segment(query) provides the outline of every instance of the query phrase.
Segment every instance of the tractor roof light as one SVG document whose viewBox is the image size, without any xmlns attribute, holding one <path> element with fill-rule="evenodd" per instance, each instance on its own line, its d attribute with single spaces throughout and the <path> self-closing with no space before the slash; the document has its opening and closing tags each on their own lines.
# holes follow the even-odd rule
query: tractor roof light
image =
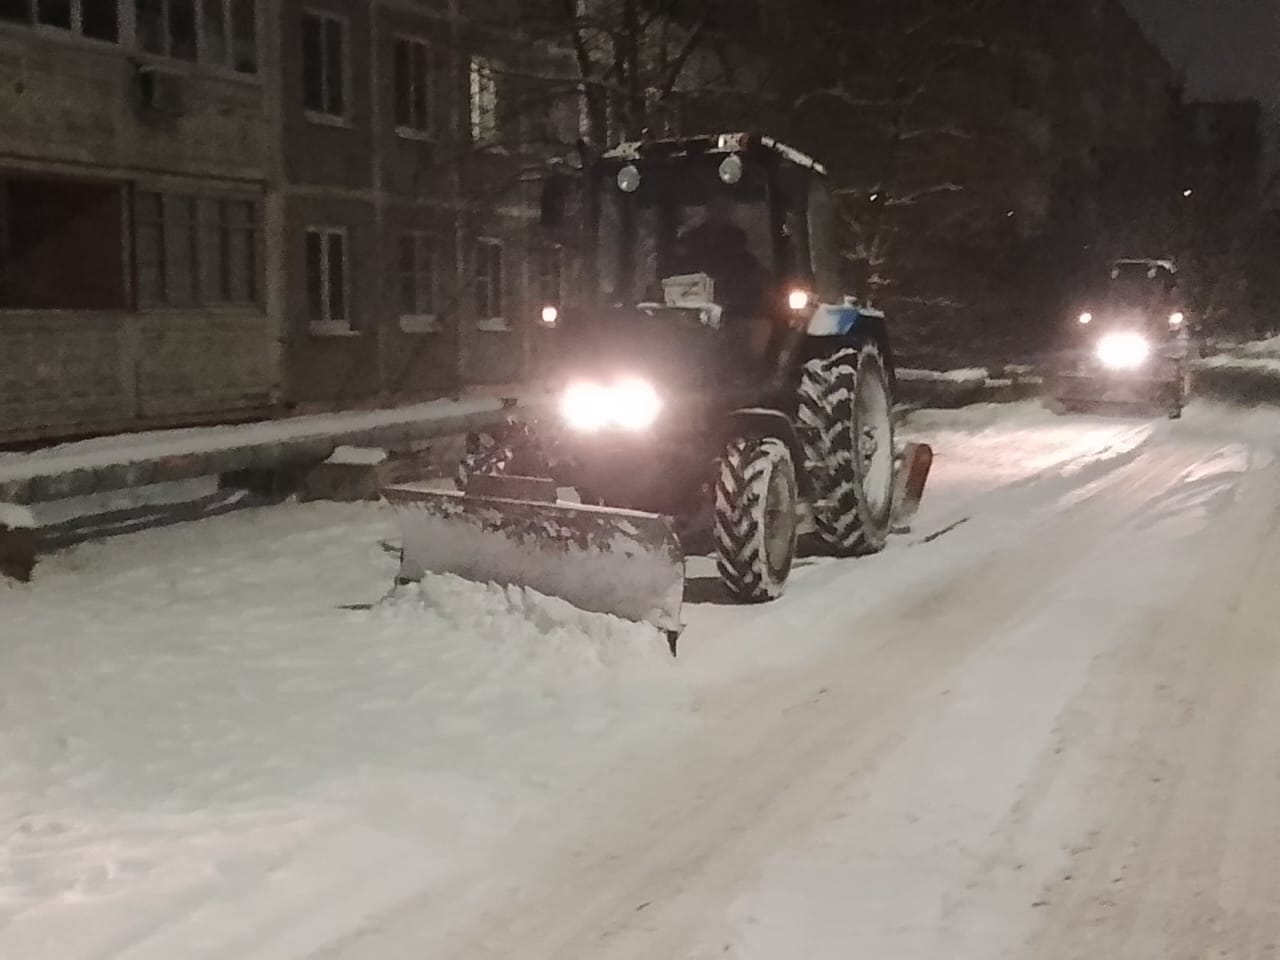
<svg viewBox="0 0 1280 960">
<path fill-rule="evenodd" d="M 1078 318 L 1078 322 L 1083 325 L 1086 325 L 1093 321 L 1093 316 L 1091 312 L 1085 311 L 1080 314 Z"/>
<path fill-rule="evenodd" d="M 1181 311 L 1174 311 L 1169 318 L 1169 323 L 1171 327 L 1181 327 L 1185 320 L 1185 314 Z"/>
<path fill-rule="evenodd" d="M 788 295 L 788 308 L 796 312 L 802 311 L 808 307 L 811 301 L 811 296 L 807 290 L 797 288 L 790 291 Z"/>
<path fill-rule="evenodd" d="M 555 327 L 559 318 L 559 312 L 557 307 L 553 305 L 545 305 L 541 311 L 541 320 L 543 325 L 549 327 Z"/>
<path fill-rule="evenodd" d="M 625 193 L 633 193 L 639 188 L 641 181 L 641 176 L 638 168 L 633 164 L 627 164 L 618 172 L 617 179 L 617 186 Z"/>
<path fill-rule="evenodd" d="M 728 185 L 734 185 L 741 181 L 743 174 L 743 164 L 741 158 L 736 155 L 730 155 L 723 160 L 719 167 L 719 176 L 722 182 Z"/>
</svg>

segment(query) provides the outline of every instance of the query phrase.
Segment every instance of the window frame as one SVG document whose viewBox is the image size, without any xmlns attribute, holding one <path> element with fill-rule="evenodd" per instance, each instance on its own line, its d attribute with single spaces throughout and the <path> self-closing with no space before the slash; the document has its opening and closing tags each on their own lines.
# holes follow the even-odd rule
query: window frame
<svg viewBox="0 0 1280 960">
<path fill-rule="evenodd" d="M 304 116 L 311 123 L 324 126 L 353 127 L 352 108 L 351 29 L 349 16 L 309 7 L 301 10 L 301 22 L 304 26 L 298 33 L 302 79 L 301 101 Z M 304 38 L 305 22 L 309 17 L 317 20 L 321 26 L 321 88 L 320 92 L 322 103 L 327 103 L 330 97 L 331 90 L 327 57 L 327 36 L 324 30 L 326 22 L 336 24 L 340 32 L 341 48 L 341 80 L 340 85 L 341 113 L 330 113 L 325 105 L 319 108 L 307 105 L 306 52 Z"/>
<path fill-rule="evenodd" d="M 474 146 L 493 147 L 498 145 L 501 129 L 499 121 L 500 93 L 498 82 L 499 65 L 495 58 L 473 52 L 467 59 L 468 91 L 467 95 L 470 138 Z M 482 112 L 479 95 L 483 86 L 487 90 L 492 101 L 487 112 Z M 488 129 L 487 135 L 484 129 L 485 125 Z"/>
<path fill-rule="evenodd" d="M 351 274 L 351 229 L 345 225 L 325 224 L 307 225 L 303 231 L 304 243 L 304 261 L 303 278 L 308 330 L 313 337 L 346 337 L 359 335 L 352 319 Z M 338 321 L 332 318 L 330 260 L 330 241 L 333 236 L 342 236 L 342 290 L 345 317 Z M 305 245 L 313 235 L 319 236 L 321 244 L 320 269 L 320 299 L 322 316 L 319 320 L 309 315 L 311 298 L 309 267 L 305 252 Z"/>
<path fill-rule="evenodd" d="M 396 133 L 401 138 L 419 140 L 434 140 L 437 136 L 436 84 L 434 79 L 435 51 L 431 42 L 422 36 L 409 33 L 397 33 L 392 36 L 392 77 L 393 95 L 392 100 L 393 120 Z M 396 70 L 396 62 L 402 43 L 411 51 L 416 47 L 423 50 L 424 70 L 422 79 L 426 88 L 423 98 L 424 122 L 422 126 L 416 125 L 411 115 L 409 124 L 401 123 L 399 117 L 401 91 Z M 404 93 L 408 98 L 408 111 L 412 116 L 414 84 L 412 57 L 409 68 L 410 88 Z"/>
<path fill-rule="evenodd" d="M 439 305 L 440 289 L 440 250 L 439 235 L 435 231 L 424 229 L 403 229 L 396 234 L 397 255 L 396 260 L 397 296 L 396 313 L 397 323 L 401 332 L 409 334 L 428 334 L 440 332 L 442 327 Z M 402 294 L 407 280 L 412 280 L 416 311 L 412 313 L 404 313 Z M 403 251 L 402 244 L 407 240 L 413 244 L 412 258 L 413 262 L 411 270 L 405 272 L 402 257 Z M 424 273 L 429 279 L 429 289 L 426 294 L 432 309 L 429 313 L 422 310 L 423 290 L 420 283 Z"/>
<path fill-rule="evenodd" d="M 172 55 L 172 38 L 168 27 L 173 0 L 155 0 L 160 9 L 161 50 L 149 50 L 143 46 L 139 29 L 138 0 L 111 0 L 115 10 L 115 39 L 110 39 L 85 33 L 84 7 L 87 0 L 68 0 L 71 22 L 65 27 L 40 20 L 39 0 L 24 0 L 25 18 L 0 18 L 0 25 L 31 29 L 41 36 L 66 42 L 114 46 L 133 51 L 146 58 L 172 61 L 190 68 L 251 82 L 261 82 L 259 15 L 261 11 L 261 0 L 192 0 L 195 19 L 195 57 L 190 59 Z M 250 4 L 252 13 L 252 69 L 240 69 L 236 62 L 236 5 L 243 2 Z M 222 59 L 210 59 L 205 32 L 204 6 L 208 2 L 216 2 L 221 7 L 225 44 Z"/>
<path fill-rule="evenodd" d="M 473 251 L 474 262 L 472 292 L 477 329 L 492 332 L 507 332 L 512 329 L 509 317 L 505 315 L 507 311 L 506 294 L 506 244 L 500 237 L 486 236 L 476 236 Z M 496 252 L 497 276 L 482 276 L 481 269 L 482 265 L 480 253 L 481 249 Z M 487 288 L 487 298 L 490 308 L 488 317 L 482 314 L 480 300 L 480 289 L 482 280 Z M 486 270 L 492 261 L 486 261 L 484 265 Z M 491 309 L 496 301 L 497 311 Z"/>
<path fill-rule="evenodd" d="M 263 200 L 262 196 L 240 192 L 154 189 L 144 184 L 135 186 L 130 195 L 131 239 L 129 250 L 132 266 L 133 303 L 138 311 L 193 311 L 262 310 L 264 293 L 263 234 Z M 192 203 L 193 218 L 179 225 L 189 231 L 192 295 L 191 302 L 174 303 L 171 282 L 171 243 L 178 239 L 170 235 L 177 225 L 172 207 L 176 200 Z M 158 296 L 152 299 L 144 289 L 139 268 L 142 232 L 144 228 L 156 231 L 156 264 Z M 231 296 L 233 288 L 231 253 L 236 249 L 230 238 L 235 233 L 246 235 L 242 249 L 251 256 L 251 267 L 246 276 L 250 298 L 241 299 Z M 227 293 L 224 297 L 206 298 L 209 262 L 205 256 L 204 240 L 210 231 L 214 232 L 220 250 L 218 260 L 221 275 L 217 279 L 219 288 Z M 233 204 L 248 204 L 250 213 L 246 223 L 235 223 L 228 214 Z M 159 199 L 159 217 L 139 212 L 146 198 Z M 207 215 L 211 206 L 217 213 L 211 223 Z"/>
</svg>

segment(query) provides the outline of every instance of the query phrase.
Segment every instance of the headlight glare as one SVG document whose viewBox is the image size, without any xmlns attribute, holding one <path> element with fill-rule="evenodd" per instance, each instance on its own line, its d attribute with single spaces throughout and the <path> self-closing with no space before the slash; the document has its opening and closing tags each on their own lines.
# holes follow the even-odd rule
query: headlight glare
<svg viewBox="0 0 1280 960">
<path fill-rule="evenodd" d="M 588 382 L 577 382 L 568 387 L 563 396 L 560 405 L 562 416 L 571 427 L 586 432 L 594 432 L 610 425 L 633 431 L 643 430 L 652 425 L 661 411 L 662 403 L 656 389 L 647 381 L 637 378 L 627 378 L 606 386 Z"/>
<path fill-rule="evenodd" d="M 1145 337 L 1135 333 L 1113 333 L 1101 338 L 1096 349 L 1097 358 L 1109 369 L 1122 370 L 1131 370 L 1142 366 L 1148 359 L 1150 352 L 1150 345 Z"/>
<path fill-rule="evenodd" d="M 609 418 L 609 403 L 608 392 L 598 385 L 589 383 L 576 383 L 567 388 L 561 400 L 561 412 L 565 420 L 574 428 L 586 431 L 595 431 L 605 426 Z"/>
<path fill-rule="evenodd" d="M 611 409 L 613 421 L 625 428 L 635 430 L 647 428 L 655 421 L 660 410 L 660 400 L 655 389 L 648 383 L 642 380 L 633 379 L 617 384 L 611 392 Z"/>
</svg>

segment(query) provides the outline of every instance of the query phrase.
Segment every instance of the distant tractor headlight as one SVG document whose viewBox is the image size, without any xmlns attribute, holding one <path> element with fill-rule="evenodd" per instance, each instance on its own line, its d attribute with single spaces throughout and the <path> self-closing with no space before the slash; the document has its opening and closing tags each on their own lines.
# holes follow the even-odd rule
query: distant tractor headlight
<svg viewBox="0 0 1280 960">
<path fill-rule="evenodd" d="M 1091 312 L 1085 311 L 1080 314 L 1078 318 L 1078 322 L 1083 325 L 1086 325 L 1093 321 L 1093 316 Z"/>
<path fill-rule="evenodd" d="M 792 289 L 788 295 L 788 306 L 793 311 L 799 312 L 807 308 L 811 301 L 811 296 L 807 290 L 799 289 Z"/>
<path fill-rule="evenodd" d="M 1174 311 L 1169 318 L 1169 323 L 1171 327 L 1176 328 L 1181 327 L 1185 320 L 1185 314 L 1181 311 Z"/>
<path fill-rule="evenodd" d="M 644 430 L 653 424 L 661 411 L 662 403 L 657 391 L 650 383 L 638 378 L 626 378 L 608 386 L 586 382 L 575 383 L 568 387 L 562 397 L 560 407 L 561 414 L 569 426 L 582 432 L 594 432 L 609 426 L 635 431 Z"/>
<path fill-rule="evenodd" d="M 557 324 L 559 316 L 559 311 L 557 307 L 553 305 L 545 305 L 541 311 L 541 320 L 543 325 L 549 327 L 553 327 Z"/>
<path fill-rule="evenodd" d="M 1137 333 L 1115 333 L 1106 335 L 1099 340 L 1096 350 L 1097 357 L 1105 367 L 1115 370 L 1131 370 L 1139 368 L 1148 360 L 1150 353 L 1150 345 L 1146 338 Z"/>
</svg>

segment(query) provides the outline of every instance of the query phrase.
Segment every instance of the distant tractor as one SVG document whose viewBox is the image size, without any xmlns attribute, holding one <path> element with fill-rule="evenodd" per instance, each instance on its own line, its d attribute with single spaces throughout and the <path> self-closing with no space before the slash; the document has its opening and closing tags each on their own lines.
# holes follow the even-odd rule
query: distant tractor
<svg viewBox="0 0 1280 960">
<path fill-rule="evenodd" d="M 654 623 L 674 635 L 679 631 L 686 544 L 707 533 L 724 589 L 736 602 L 765 602 L 781 595 L 791 573 L 800 535 L 808 532 L 825 553 L 846 557 L 875 553 L 918 505 L 932 452 L 921 443 L 895 450 L 892 353 L 883 313 L 857 305 L 840 290 L 834 202 L 821 164 L 767 136 L 726 134 L 623 144 L 602 155 L 585 173 L 579 204 L 586 277 L 569 302 L 545 304 L 540 313 L 558 368 L 558 404 L 551 417 L 472 437 L 455 493 L 393 489 L 386 494 L 403 509 L 402 580 L 436 571 L 535 588 L 589 609 Z M 551 180 L 543 194 L 543 224 L 566 223 L 572 181 Z M 564 487 L 576 490 L 577 504 L 560 499 Z"/>
<path fill-rule="evenodd" d="M 1111 264 L 1109 278 L 1071 324 L 1067 347 L 1049 382 L 1049 401 L 1062 412 L 1077 412 L 1115 406 L 1161 412 L 1174 419 L 1180 417 L 1189 395 L 1189 323 L 1178 284 L 1176 263 L 1169 259 L 1118 259 Z"/>
</svg>

